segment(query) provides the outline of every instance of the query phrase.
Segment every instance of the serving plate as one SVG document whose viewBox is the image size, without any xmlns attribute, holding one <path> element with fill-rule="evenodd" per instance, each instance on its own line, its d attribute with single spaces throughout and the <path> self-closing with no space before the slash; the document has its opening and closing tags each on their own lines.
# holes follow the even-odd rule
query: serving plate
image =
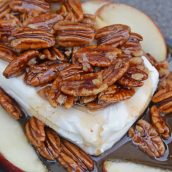
<svg viewBox="0 0 172 172">
<path fill-rule="evenodd" d="M 172 136 L 167 140 L 163 140 L 166 145 L 166 151 L 164 156 L 158 159 L 155 159 L 151 158 L 141 151 L 135 146 L 132 143 L 130 139 L 126 134 L 123 138 L 110 149 L 99 156 L 97 157 L 92 156 L 92 157 L 95 162 L 95 168 L 93 172 L 102 172 L 102 165 L 104 161 L 109 160 L 115 160 L 130 161 L 135 163 L 142 164 L 154 167 L 158 167 L 164 169 L 172 170 Z M 41 157 L 39 158 L 45 163 L 48 168 L 48 171 L 53 172 L 66 172 L 60 164 L 56 162 L 52 161 L 48 161 Z M 168 48 L 168 60 L 170 64 L 170 70 L 172 70 L 172 42 L 171 40 L 167 40 Z M 150 120 L 149 117 L 149 106 L 140 118 L 145 119 L 148 121 Z M 172 128 L 172 114 L 168 115 L 167 116 L 167 121 L 168 125 Z M 27 120 L 27 117 L 25 117 L 20 121 L 22 126 Z M 5 172 L 7 171 L 0 166 L 0 172 Z M 151 105 L 152 104 L 148 105 L 151 106 Z"/>
</svg>

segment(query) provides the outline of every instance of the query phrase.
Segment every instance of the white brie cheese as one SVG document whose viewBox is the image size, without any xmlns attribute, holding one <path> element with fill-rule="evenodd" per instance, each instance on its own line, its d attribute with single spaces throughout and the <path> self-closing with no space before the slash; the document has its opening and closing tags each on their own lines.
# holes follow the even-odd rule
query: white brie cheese
<svg viewBox="0 0 172 172">
<path fill-rule="evenodd" d="M 130 172 L 135 172 L 133 171 L 138 172 L 172 172 L 171 170 L 165 170 L 157 168 L 155 168 L 139 164 L 132 163 L 130 162 L 114 161 L 106 161 L 104 164 L 104 172 L 127 172 L 125 171 Z"/>
<path fill-rule="evenodd" d="M 144 111 L 148 105 L 150 101 L 151 97 L 155 91 L 158 83 L 159 76 L 157 71 L 144 56 L 143 59 L 146 66 L 149 70 L 149 78 L 145 82 L 143 87 L 137 89 L 136 94 L 131 98 L 125 101 L 120 102 L 110 106 L 104 109 L 93 112 L 87 110 L 87 111 L 78 108 L 64 109 L 63 107 L 53 108 L 47 101 L 43 99 L 37 94 L 36 89 L 25 84 L 22 77 L 6 79 L 2 74 L 7 64 L 4 61 L 0 60 L 0 86 L 14 98 L 30 116 L 34 115 L 56 131 L 62 136 L 70 140 L 82 148 L 88 153 L 94 155 L 98 155 L 102 153 L 106 150 L 110 148 L 115 143 L 121 139 L 121 138 L 127 131 L 131 126 Z"/>
</svg>

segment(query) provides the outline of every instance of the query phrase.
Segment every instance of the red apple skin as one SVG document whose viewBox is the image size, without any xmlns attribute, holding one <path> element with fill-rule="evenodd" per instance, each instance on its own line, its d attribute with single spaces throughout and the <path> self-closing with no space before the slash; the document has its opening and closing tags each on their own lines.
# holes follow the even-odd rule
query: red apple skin
<svg viewBox="0 0 172 172">
<path fill-rule="evenodd" d="M 24 171 L 20 169 L 7 160 L 1 153 L 0 156 L 0 164 L 3 168 L 9 172 L 24 172 Z"/>
<path fill-rule="evenodd" d="M 102 172 L 107 172 L 107 170 L 105 168 L 105 162 L 103 162 L 102 168 Z"/>
</svg>

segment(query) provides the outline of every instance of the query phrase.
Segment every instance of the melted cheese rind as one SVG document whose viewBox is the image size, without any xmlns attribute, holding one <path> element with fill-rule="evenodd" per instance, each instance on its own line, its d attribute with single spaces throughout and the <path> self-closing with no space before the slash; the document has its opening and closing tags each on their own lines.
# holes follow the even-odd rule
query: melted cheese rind
<svg viewBox="0 0 172 172">
<path fill-rule="evenodd" d="M 30 116 L 34 115 L 45 123 L 50 127 L 57 131 L 62 136 L 70 140 L 82 148 L 88 153 L 94 155 L 98 155 L 102 153 L 108 149 L 122 137 L 136 120 L 144 111 L 149 103 L 152 96 L 157 86 L 159 76 L 157 71 L 149 62 L 144 56 L 143 58 L 144 62 L 149 70 L 149 78 L 145 82 L 143 87 L 137 89 L 136 94 L 131 98 L 125 101 L 118 103 L 112 105 L 104 109 L 93 112 L 77 108 L 65 109 L 62 107 L 54 108 L 45 100 L 38 96 L 36 89 L 25 84 L 22 77 L 7 79 L 2 75 L 3 71 L 7 64 L 0 60 L 0 79 L 1 87 L 11 95 L 23 108 Z"/>
</svg>

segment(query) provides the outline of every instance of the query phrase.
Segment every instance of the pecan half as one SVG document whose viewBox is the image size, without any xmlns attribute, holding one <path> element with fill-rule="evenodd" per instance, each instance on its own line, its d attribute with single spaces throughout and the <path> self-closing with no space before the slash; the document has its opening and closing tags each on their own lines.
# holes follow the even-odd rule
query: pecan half
<svg viewBox="0 0 172 172">
<path fill-rule="evenodd" d="M 50 7 L 48 3 L 43 0 L 33 0 L 35 1 L 31 0 L 12 0 L 9 5 L 10 5 L 10 8 L 14 11 L 21 12 L 23 13 L 32 11 L 43 12 L 48 12 L 50 9 Z"/>
<path fill-rule="evenodd" d="M 96 22 L 96 15 L 90 14 L 84 14 L 83 20 L 80 22 L 87 24 L 88 24 L 94 28 L 95 28 Z"/>
<path fill-rule="evenodd" d="M 30 18 L 24 22 L 24 25 L 27 27 L 29 27 L 33 29 L 40 29 L 48 31 L 52 33 L 53 33 L 53 28 L 54 24 L 58 23 L 59 21 L 63 20 L 63 17 L 60 15 L 53 13 L 45 13 L 47 14 L 42 14 L 38 16 Z"/>
<path fill-rule="evenodd" d="M 108 89 L 101 93 L 100 94 L 98 97 L 99 100 L 102 101 L 109 103 L 114 103 L 122 101 L 130 98 L 135 94 L 135 90 L 131 88 L 122 88 L 114 86 L 109 87 Z"/>
<path fill-rule="evenodd" d="M 157 94 L 156 92 L 155 94 L 152 99 L 152 100 L 154 103 L 158 103 L 162 101 L 166 100 L 172 97 L 172 89 L 166 88 L 158 90 Z"/>
<path fill-rule="evenodd" d="M 136 128 L 131 128 L 129 131 L 129 137 L 131 137 L 134 144 L 138 146 L 141 150 L 145 152 L 150 156 L 156 158 L 162 157 L 164 155 L 165 151 L 165 146 L 162 140 L 155 129 L 147 122 L 146 121 L 141 119 L 141 120 L 138 121 L 135 127 Z"/>
<path fill-rule="evenodd" d="M 129 39 L 130 33 L 130 27 L 126 25 L 118 24 L 113 25 L 107 26 L 97 30 L 95 37 L 97 39 L 98 43 L 98 45 L 112 45 L 113 47 L 117 47 L 122 45 Z"/>
<path fill-rule="evenodd" d="M 107 67 L 111 65 L 112 65 L 113 61 L 121 54 L 121 50 L 116 48 L 114 48 L 110 46 L 88 46 L 90 47 L 81 48 L 73 54 L 73 58 L 77 61 L 82 64 L 84 72 L 85 71 L 92 71 L 91 65 L 92 66 L 103 67 Z"/>
<path fill-rule="evenodd" d="M 129 39 L 127 40 L 128 41 L 124 43 L 126 44 L 123 44 L 121 48 L 124 54 L 131 56 L 137 56 L 135 57 L 140 56 L 144 53 L 143 52 L 140 42 L 141 41 L 143 40 L 142 36 L 136 33 L 130 33 Z"/>
<path fill-rule="evenodd" d="M 161 80 L 158 87 L 159 91 L 161 89 L 165 89 L 163 88 L 167 89 L 171 89 L 172 87 L 172 72 L 170 72 L 166 78 L 161 79 Z"/>
<path fill-rule="evenodd" d="M 89 74 L 81 75 L 80 77 L 73 79 L 75 80 L 70 81 L 66 80 L 67 81 L 62 81 L 60 84 L 60 90 L 65 94 L 73 96 L 89 96 L 96 95 L 101 92 L 105 90 L 108 86 L 102 82 L 102 74 L 100 73 L 91 73 Z"/>
<path fill-rule="evenodd" d="M 94 167 L 94 163 L 92 159 L 83 151 L 75 145 L 71 143 L 66 140 L 63 140 L 63 144 L 69 151 L 70 152 L 76 157 L 77 164 L 82 164 L 80 165 L 84 170 L 84 167 L 86 171 L 87 170 L 92 171 Z"/>
<path fill-rule="evenodd" d="M 86 104 L 94 101 L 97 97 L 97 95 L 93 95 L 95 96 L 89 96 L 81 97 L 79 101 L 81 104 Z"/>
<path fill-rule="evenodd" d="M 7 14 L 5 17 L 5 18 L 0 19 L 0 34 L 1 36 L 5 36 L 9 37 L 12 33 L 13 29 L 14 30 L 20 26 L 21 26 L 21 24 L 17 17 L 16 17 L 11 14 Z M 8 41 L 7 39 L 6 43 Z"/>
<path fill-rule="evenodd" d="M 26 66 L 29 61 L 30 60 L 35 57 L 39 55 L 39 52 L 34 50 L 29 50 L 31 51 L 27 51 L 23 53 L 19 56 L 12 60 L 6 68 L 4 72 L 3 73 L 4 76 L 8 78 L 11 77 L 18 75 Z"/>
<path fill-rule="evenodd" d="M 79 77 L 80 79 L 81 74 L 83 74 L 82 66 L 76 64 L 72 64 L 70 65 L 64 69 L 65 70 L 60 71 L 59 75 L 62 79 L 63 80 L 74 80 L 74 79 Z"/>
<path fill-rule="evenodd" d="M 142 81 L 146 80 L 148 78 L 148 74 L 142 70 L 139 69 L 135 67 L 130 67 L 128 71 L 126 73 L 122 78 L 118 80 L 118 83 L 123 86 L 130 87 L 139 87 L 143 86 L 144 83 Z"/>
<path fill-rule="evenodd" d="M 159 111 L 165 114 L 168 114 L 172 112 L 172 101 L 171 101 L 164 103 L 159 106 Z"/>
<path fill-rule="evenodd" d="M 33 146 L 37 147 L 41 147 L 44 142 L 46 137 L 45 136 L 45 126 L 41 121 L 34 117 L 31 117 L 27 122 L 25 128 L 26 135 L 29 141 Z"/>
<path fill-rule="evenodd" d="M 123 76 L 128 69 L 129 67 L 129 62 L 121 59 L 116 59 L 113 64 L 114 65 L 109 66 L 108 68 L 103 70 L 103 83 L 105 83 L 109 86 L 113 85 L 113 84 Z"/>
<path fill-rule="evenodd" d="M 54 26 L 55 31 L 57 32 L 57 36 L 56 38 L 58 45 L 65 47 L 69 47 L 82 46 L 90 44 L 93 41 L 95 33 L 93 28 L 86 24 L 80 23 L 72 23 L 64 22 L 62 23 L 58 23 L 55 25 Z"/>
<path fill-rule="evenodd" d="M 64 16 L 65 20 L 68 20 L 74 22 L 78 22 L 82 20 L 83 18 L 83 12 L 81 4 L 81 1 L 79 0 L 68 0 L 64 3 L 63 4 L 60 10 L 59 11 L 60 14 Z"/>
<path fill-rule="evenodd" d="M 165 121 L 161 116 L 159 111 L 157 107 L 156 106 L 152 106 L 150 110 L 151 118 L 152 123 L 154 127 L 155 127 L 157 131 L 164 139 L 168 139 L 170 136 L 170 130 Z"/>
<path fill-rule="evenodd" d="M 44 30 L 35 29 L 27 28 L 22 28 L 15 30 L 12 34 L 11 42 L 11 46 L 14 48 L 21 50 L 36 49 L 44 48 L 48 48 L 54 46 L 55 42 L 54 36 L 50 33 Z"/>
<path fill-rule="evenodd" d="M 165 78 L 169 75 L 170 71 L 169 70 L 169 64 L 167 60 L 164 61 L 158 62 L 157 62 L 156 66 L 155 66 L 159 73 L 160 77 L 160 79 Z"/>
<path fill-rule="evenodd" d="M 66 67 L 70 65 L 67 63 L 60 64 L 56 63 L 53 63 L 45 62 L 39 65 L 31 65 L 28 71 L 29 72 L 26 72 L 25 78 L 24 78 L 27 84 L 35 87 L 40 86 L 42 86 L 51 82 L 55 79 L 60 71 L 66 68 Z"/>
<path fill-rule="evenodd" d="M 89 110 L 94 111 L 104 108 L 110 105 L 111 104 L 106 102 L 100 101 L 98 102 L 91 102 L 87 104 L 86 105 L 86 106 Z"/>
<path fill-rule="evenodd" d="M 10 49 L 12 48 L 6 47 L 8 46 L 2 45 L 0 43 L 0 59 L 4 60 L 8 62 L 11 62 L 14 58 L 15 60 L 16 56 L 15 53 Z"/>
<path fill-rule="evenodd" d="M 13 118 L 17 120 L 21 118 L 22 116 L 22 112 L 17 104 L 9 95 L 4 92 L 6 91 L 3 91 L 0 87 L 0 104 Z"/>
<path fill-rule="evenodd" d="M 66 60 L 66 59 L 63 53 L 58 49 L 54 47 L 51 48 L 42 50 L 41 54 L 40 55 L 41 60 L 42 59 L 46 59 L 54 61 L 57 60 L 61 60 L 59 61 L 65 62 Z"/>
<path fill-rule="evenodd" d="M 141 57 L 133 57 L 129 59 L 130 66 L 133 67 L 137 67 L 139 65 L 144 65 L 143 60 Z"/>
<path fill-rule="evenodd" d="M 11 10 L 9 6 L 9 4 L 10 0 L 1 0 L 0 3 L 0 18 L 1 18 L 8 14 Z"/>
</svg>

